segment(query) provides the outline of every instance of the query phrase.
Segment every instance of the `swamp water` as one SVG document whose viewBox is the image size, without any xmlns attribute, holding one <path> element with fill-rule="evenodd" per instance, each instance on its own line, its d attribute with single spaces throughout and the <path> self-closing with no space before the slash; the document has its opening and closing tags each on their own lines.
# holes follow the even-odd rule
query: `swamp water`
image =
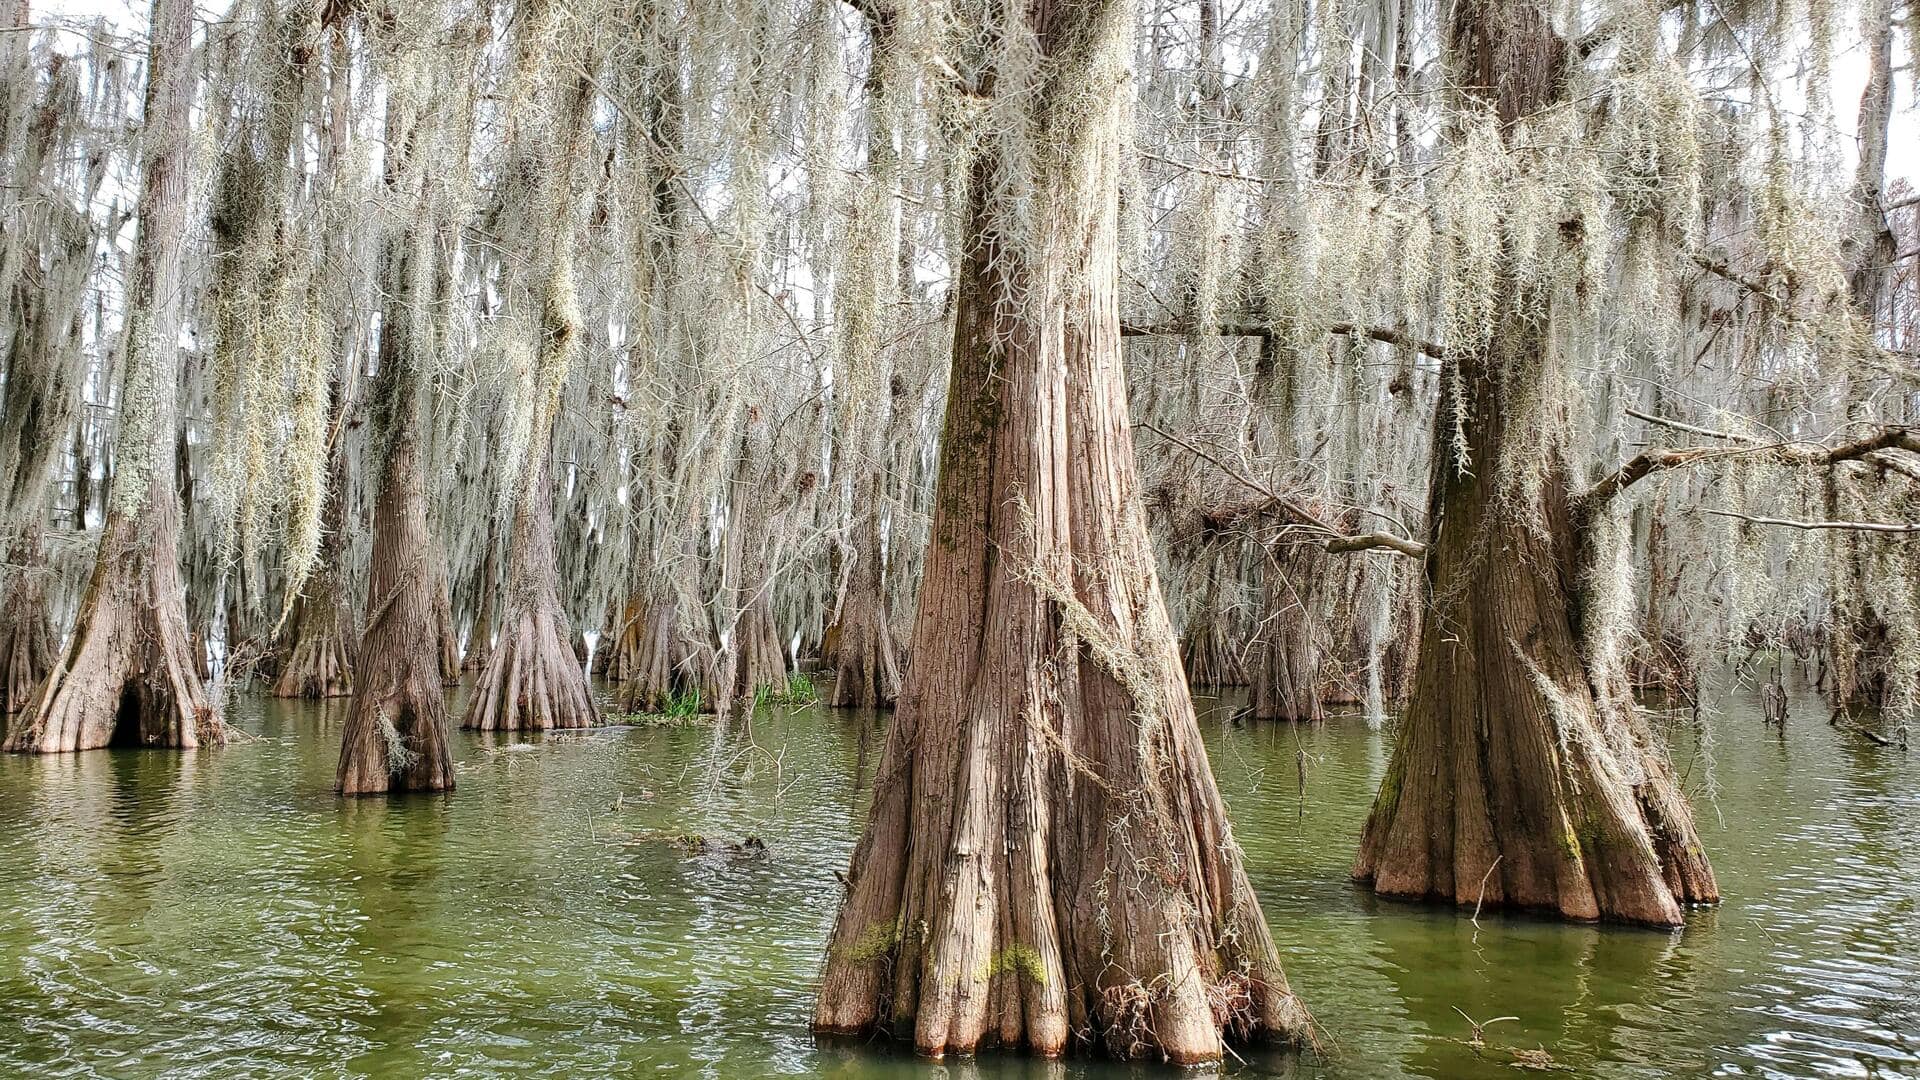
<svg viewBox="0 0 1920 1080">
<path fill-rule="evenodd" d="M 0 756 L 0 1075 L 50 1077 L 770 1076 L 1052 1078 L 1176 1075 L 1163 1068 L 1042 1064 L 995 1056 L 941 1067 L 880 1046 L 817 1045 L 806 1030 L 818 961 L 857 828 L 884 721 L 869 714 L 815 710 L 762 712 L 749 738 L 696 727 L 616 730 L 519 746 L 458 732 L 459 790 L 451 796 L 341 801 L 330 792 L 344 705 L 240 698 L 229 715 L 252 738 L 202 753 L 107 751 L 56 757 Z M 1698 798 L 1708 771 L 1691 749 L 1677 750 L 1727 902 L 1676 933 L 1588 926 L 1377 901 L 1347 883 L 1347 866 L 1390 746 L 1351 718 L 1309 728 L 1205 721 L 1209 751 L 1290 976 L 1326 1033 L 1321 1055 L 1265 1054 L 1226 1070 L 1240 1076 L 1522 1077 L 1514 1052 L 1543 1049 L 1567 1076 L 1920 1076 L 1920 757 L 1835 732 L 1808 701 L 1778 738 L 1743 704 L 1715 721 L 1715 799 Z M 1478 1053 L 1463 1013 L 1489 1024 Z"/>
</svg>

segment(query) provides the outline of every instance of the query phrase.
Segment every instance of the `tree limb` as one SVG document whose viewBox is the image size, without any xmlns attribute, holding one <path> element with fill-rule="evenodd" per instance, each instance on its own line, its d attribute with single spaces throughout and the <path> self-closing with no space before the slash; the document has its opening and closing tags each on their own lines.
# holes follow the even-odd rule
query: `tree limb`
<svg viewBox="0 0 1920 1080">
<path fill-rule="evenodd" d="M 1271 506 L 1280 508 L 1298 525 L 1327 535 L 1324 548 L 1332 554 L 1378 549 L 1389 549 L 1414 558 L 1424 557 L 1426 549 L 1424 544 L 1382 532 L 1346 534 L 1295 500 L 1290 499 L 1188 440 L 1165 430 L 1149 421 L 1138 421 L 1137 426 L 1147 429 L 1215 465 L 1236 481 L 1268 498 L 1269 502 L 1232 507 L 1229 512 L 1235 518 L 1264 510 Z"/>
<path fill-rule="evenodd" d="M 1374 532 L 1337 537 L 1327 541 L 1325 548 L 1327 552 L 1337 554 L 1379 549 L 1388 549 L 1413 558 L 1424 558 L 1427 549 L 1425 544 L 1383 532 Z"/>
<path fill-rule="evenodd" d="M 1734 518 L 1751 524 L 1783 527 L 1804 530 L 1843 530 L 1893 534 L 1920 534 L 1920 523 L 1892 523 L 1837 521 L 1806 521 L 1752 516 L 1737 512 L 1707 508 L 1704 512 L 1717 516 Z"/>
<path fill-rule="evenodd" d="M 1816 467 L 1866 459 L 1905 472 L 1904 464 L 1880 455 L 1883 451 L 1896 450 L 1920 453 L 1920 436 L 1913 427 L 1889 425 L 1868 436 L 1832 447 L 1805 443 L 1786 443 L 1736 448 L 1717 447 L 1649 450 L 1638 454 L 1593 485 L 1582 498 L 1583 504 L 1590 507 L 1605 502 L 1648 475 L 1713 459 L 1733 456 L 1762 455 L 1783 464 Z"/>
<path fill-rule="evenodd" d="M 1272 325 L 1238 319 L 1234 321 L 1222 321 L 1201 329 L 1192 324 L 1174 323 L 1135 323 L 1122 321 L 1122 337 L 1167 336 L 1211 336 L 1271 338 L 1277 331 Z M 1386 327 L 1361 327 L 1351 323 L 1336 323 L 1327 327 L 1329 334 L 1359 336 L 1383 343 L 1414 350 L 1437 360 L 1446 360 L 1446 350 L 1441 346 Z"/>
</svg>

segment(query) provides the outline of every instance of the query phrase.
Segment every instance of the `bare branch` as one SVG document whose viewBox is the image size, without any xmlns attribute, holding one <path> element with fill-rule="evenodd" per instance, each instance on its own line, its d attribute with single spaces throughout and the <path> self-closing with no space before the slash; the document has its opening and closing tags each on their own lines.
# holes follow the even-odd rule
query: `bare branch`
<svg viewBox="0 0 1920 1080">
<path fill-rule="evenodd" d="M 1741 443 L 1750 443 L 1755 441 L 1749 437 L 1697 426 L 1628 408 L 1624 410 L 1625 415 L 1659 426 L 1696 435 Z"/>
<path fill-rule="evenodd" d="M 1590 507 L 1604 502 L 1640 480 L 1655 473 L 1733 456 L 1762 455 L 1782 464 L 1815 467 L 1828 466 L 1850 461 L 1867 460 L 1906 472 L 1905 466 L 1881 452 L 1892 450 L 1920 453 L 1920 436 L 1913 427 L 1889 426 L 1863 438 L 1831 447 L 1805 443 L 1785 443 L 1735 448 L 1719 447 L 1651 450 L 1640 453 L 1594 484 L 1583 497 L 1583 503 Z"/>
<path fill-rule="evenodd" d="M 1331 553 L 1343 553 L 1377 549 L 1391 550 L 1416 558 L 1425 556 L 1425 544 L 1385 533 L 1347 534 L 1336 528 L 1295 500 L 1288 498 L 1192 442 L 1165 430 L 1148 421 L 1138 421 L 1137 425 L 1173 442 L 1199 457 L 1217 466 L 1238 482 L 1267 497 L 1270 502 L 1241 505 L 1221 514 L 1224 519 L 1230 512 L 1234 519 L 1274 507 L 1281 509 L 1297 524 L 1328 535 L 1324 549 Z"/>
<path fill-rule="evenodd" d="M 1241 319 L 1214 323 L 1202 330 L 1192 324 L 1174 323 L 1122 323 L 1122 337 L 1167 336 L 1210 336 L 1270 338 L 1277 332 L 1272 325 Z M 1443 362 L 1447 357 L 1445 349 L 1441 346 L 1386 327 L 1362 327 L 1349 323 L 1336 323 L 1327 327 L 1329 334 L 1360 336 L 1383 343 L 1413 350 Z"/>
<path fill-rule="evenodd" d="M 1330 553 L 1338 554 L 1380 549 L 1390 550 L 1414 558 L 1423 558 L 1428 550 L 1425 544 L 1383 532 L 1374 532 L 1334 538 L 1328 541 L 1325 550 Z"/>
<path fill-rule="evenodd" d="M 1751 524 L 1783 527 L 1804 530 L 1842 530 L 1892 534 L 1920 534 L 1920 523 L 1892 523 L 1837 521 L 1806 521 L 1752 516 L 1737 512 L 1707 508 L 1704 512 L 1717 516 L 1734 518 Z"/>
</svg>

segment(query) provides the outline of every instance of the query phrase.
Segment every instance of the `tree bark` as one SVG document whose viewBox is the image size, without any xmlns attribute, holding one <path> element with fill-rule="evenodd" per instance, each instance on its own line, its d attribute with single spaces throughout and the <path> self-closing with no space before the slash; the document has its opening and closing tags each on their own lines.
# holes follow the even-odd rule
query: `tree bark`
<svg viewBox="0 0 1920 1080">
<path fill-rule="evenodd" d="M 1869 66 L 1858 114 L 1859 155 L 1853 192 L 1857 222 L 1846 249 L 1850 259 L 1849 290 L 1855 313 L 1877 339 L 1895 245 L 1885 206 L 1885 172 L 1893 114 L 1893 44 L 1894 16 L 1892 0 L 1864 0 L 1861 33 Z M 1896 666 L 1890 643 L 1893 637 L 1887 616 L 1876 601 L 1885 591 L 1872 581 L 1870 547 L 1876 539 L 1843 533 L 1835 535 L 1830 548 L 1839 579 L 1832 587 L 1833 612 L 1828 637 L 1833 672 L 1832 699 L 1840 707 L 1882 708 L 1886 702 L 1889 672 Z M 1862 477 L 1856 487 L 1836 478 L 1829 488 L 1829 516 L 1843 516 L 1837 503 L 1842 490 L 1850 487 L 1860 503 L 1869 506 L 1889 497 L 1878 489 L 1885 481 L 1876 473 Z M 1856 388 L 1845 400 L 1859 400 L 1861 388 Z"/>
<path fill-rule="evenodd" d="M 1135 472 L 1121 363 L 1116 281 L 1117 174 L 1133 18 L 1126 6 L 1035 2 L 1014 34 L 1030 33 L 1038 70 L 1009 74 L 993 115 L 1032 126 L 1013 138 L 1032 156 L 1013 157 L 991 136 L 971 165 L 947 412 L 933 533 L 913 636 L 913 657 L 876 778 L 873 804 L 832 937 L 813 1023 L 819 1032 L 889 1032 L 936 1056 L 996 1045 L 1058 1056 L 1077 1034 L 1119 1056 L 1191 1063 L 1218 1060 L 1226 1039 L 1301 1038 L 1308 1019 L 1288 987 L 1210 772 L 1159 587 Z M 998 182 L 1025 183 L 1038 235 L 1010 236 Z"/>
<path fill-rule="evenodd" d="M 1223 596 L 1230 567 L 1224 565 L 1231 554 L 1211 550 L 1201 556 L 1207 560 L 1206 583 L 1189 618 L 1181 648 L 1182 664 L 1190 686 L 1216 690 L 1223 688 L 1246 686 L 1250 682 L 1240 639 L 1235 633 L 1231 613 L 1225 608 Z"/>
<path fill-rule="evenodd" d="M 1458 375 L 1446 376 L 1436 422 L 1426 570 L 1429 594 L 1413 695 L 1363 837 L 1353 876 L 1381 895 L 1440 899 L 1473 906 L 1534 908 L 1581 920 L 1602 918 L 1662 926 L 1679 925 L 1684 905 L 1718 900 L 1717 886 L 1664 750 L 1644 727 L 1626 690 L 1625 673 L 1589 668 L 1574 600 L 1583 559 L 1577 502 L 1561 436 L 1548 433 L 1537 496 L 1519 506 L 1502 472 L 1510 441 L 1544 436 L 1510 427 L 1554 353 L 1540 298 L 1528 295 L 1509 265 L 1503 272 L 1501 305 L 1488 345 L 1449 353 Z M 1538 4 L 1463 0 L 1450 10 L 1447 43 L 1456 78 L 1507 126 L 1545 107 L 1561 92 L 1564 45 Z"/>
<path fill-rule="evenodd" d="M 590 727 L 599 722 L 599 712 L 591 696 L 584 668 L 576 659 L 559 590 L 551 500 L 551 461 L 543 460 L 534 465 L 540 475 L 532 481 L 534 492 L 515 512 L 509 584 L 500 633 L 467 707 L 461 726 L 479 730 L 537 730 Z"/>
<path fill-rule="evenodd" d="M 346 469 L 344 452 L 337 446 L 331 450 L 329 485 L 322 511 L 322 538 L 317 572 L 310 577 L 296 603 L 293 640 L 271 692 L 275 697 L 325 699 L 353 694 L 353 639 L 356 628 L 347 589 L 345 538 Z"/>
<path fill-rule="evenodd" d="M 527 469 L 516 497 L 502 629 L 467 710 L 462 727 L 484 730 L 575 728 L 595 726 L 599 718 L 583 665 L 574 655 L 571 630 L 560 596 L 553 502 L 554 430 L 561 395 L 579 347 L 582 319 L 575 296 L 572 251 L 576 236 L 575 179 L 589 143 L 586 130 L 592 95 L 591 63 L 566 92 L 543 95 L 561 99 L 542 112 L 554 120 L 555 152 L 543 162 L 533 134 L 516 128 L 531 141 L 513 148 L 514 164 L 545 171 L 529 197 L 546 230 L 545 275 L 538 288 L 511 288 L 510 299 L 537 300 L 541 309 L 535 362 L 522 391 L 533 398 Z M 523 33 L 545 23 L 535 12 Z M 535 84 L 530 66 L 520 75 Z"/>
<path fill-rule="evenodd" d="M 385 135 L 385 185 L 391 195 L 416 199 L 415 210 L 402 228 L 384 238 L 380 259 L 382 305 L 377 369 L 371 392 L 377 446 L 384 449 L 374 515 L 366 623 L 356 655 L 353 698 L 344 723 L 336 789 L 344 795 L 451 790 L 454 785 L 443 684 L 448 671 L 445 643 L 451 629 L 443 555 L 430 527 L 421 440 L 428 424 L 426 375 L 439 339 L 434 306 L 426 302 L 455 231 L 451 211 L 433 198 L 429 170 L 446 164 L 422 152 L 436 145 L 445 102 L 428 100 L 424 108 L 411 108 L 398 85 L 389 91 Z M 395 78 L 427 79 L 427 72 L 408 70 Z M 451 674 L 458 677 L 456 653 Z"/>
<path fill-rule="evenodd" d="M 833 644 L 834 681 L 826 703 L 833 707 L 891 708 L 897 699 L 900 683 L 900 667 L 886 592 L 877 525 L 868 513 L 856 524 L 850 556 L 853 560 L 848 588 L 842 598 L 839 616 L 829 634 Z M 877 504 L 878 485 L 876 481 L 872 493 Z"/>
<path fill-rule="evenodd" d="M 33 692 L 51 671 L 58 643 L 53 633 L 44 578 L 49 573 L 41 543 L 41 531 L 37 526 L 23 529 L 13 540 L 7 568 L 8 581 L 4 601 L 0 601 L 0 706 L 9 716 L 27 707 Z"/>
<path fill-rule="evenodd" d="M 677 602 L 668 589 L 661 598 L 650 601 L 641 596 L 629 603 L 608 676 L 622 680 L 616 697 L 621 710 L 630 713 L 655 713 L 664 711 L 676 697 L 699 694 L 702 708 L 712 709 L 714 675 L 710 651 L 689 640 L 683 630 Z"/>
<path fill-rule="evenodd" d="M 104 747 L 114 743 L 187 748 L 225 741 L 225 727 L 204 688 L 192 651 L 178 561 L 179 513 L 173 446 L 179 373 L 179 338 L 191 144 L 189 125 L 193 94 L 190 0 L 154 0 L 142 145 L 139 220 L 127 293 L 127 353 L 117 440 L 119 467 L 90 582 L 81 604 L 70 644 L 5 743 L 9 751 L 62 752 Z"/>
<path fill-rule="evenodd" d="M 1318 542 L 1277 545 L 1264 566 L 1266 614 L 1261 651 L 1254 675 L 1253 710 L 1254 719 L 1318 723 L 1326 718 L 1323 690 L 1324 665 L 1327 658 L 1330 615 L 1325 580 L 1333 571 L 1327 554 Z"/>
</svg>

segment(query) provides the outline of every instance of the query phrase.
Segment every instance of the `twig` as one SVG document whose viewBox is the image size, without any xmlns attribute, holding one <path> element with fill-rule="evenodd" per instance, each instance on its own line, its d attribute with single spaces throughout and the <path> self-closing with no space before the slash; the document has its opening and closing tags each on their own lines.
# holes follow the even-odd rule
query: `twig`
<svg viewBox="0 0 1920 1080">
<path fill-rule="evenodd" d="M 1502 853 L 1490 865 L 1485 873 L 1480 884 L 1473 915 L 1470 920 L 1478 931 L 1479 928 L 1478 919 L 1484 899 L 1484 892 L 1485 886 L 1491 875 L 1504 857 Z"/>
</svg>

